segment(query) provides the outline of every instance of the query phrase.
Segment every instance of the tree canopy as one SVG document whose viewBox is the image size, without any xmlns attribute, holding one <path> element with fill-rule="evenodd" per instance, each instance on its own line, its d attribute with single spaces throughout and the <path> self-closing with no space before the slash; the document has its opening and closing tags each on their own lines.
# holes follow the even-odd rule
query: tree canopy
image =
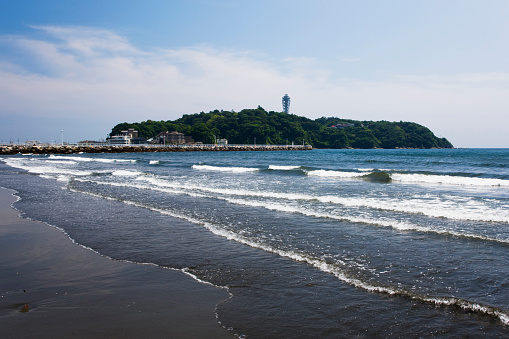
<svg viewBox="0 0 509 339">
<path fill-rule="evenodd" d="M 192 136 L 193 140 L 205 143 L 213 143 L 215 138 L 226 138 L 230 144 L 254 144 L 256 139 L 256 144 L 309 144 L 316 148 L 452 148 L 453 146 L 447 139 L 436 137 L 428 128 L 412 122 L 362 121 L 343 119 L 332 117 L 324 117 L 313 120 L 305 117 L 280 112 L 268 111 L 259 106 L 255 109 L 244 109 L 239 112 L 231 111 L 215 110 L 208 113 L 185 114 L 180 118 L 173 121 L 155 121 L 149 120 L 138 123 L 121 123 L 112 128 L 111 135 L 120 134 L 122 130 L 133 128 L 137 130 L 140 137 L 153 138 L 159 133 L 165 131 L 176 131 Z"/>
</svg>

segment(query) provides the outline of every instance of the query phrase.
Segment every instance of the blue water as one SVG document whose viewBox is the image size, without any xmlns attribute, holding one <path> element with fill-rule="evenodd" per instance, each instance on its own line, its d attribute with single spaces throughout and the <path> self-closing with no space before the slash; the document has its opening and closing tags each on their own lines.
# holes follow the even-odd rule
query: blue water
<svg viewBox="0 0 509 339">
<path fill-rule="evenodd" d="M 252 338 L 269 337 L 307 338 L 312 337 L 406 338 L 419 337 L 509 337 L 509 149 L 454 149 L 449 150 L 333 150 L 254 152 L 210 152 L 53 155 L 24 155 L 0 158 L 0 186 L 16 189 L 22 199 L 16 205 L 26 216 L 62 228 L 77 242 L 113 259 L 156 264 L 185 271 L 200 280 L 228 288 L 233 297 L 217 306 L 219 324 L 235 335 Z"/>
</svg>

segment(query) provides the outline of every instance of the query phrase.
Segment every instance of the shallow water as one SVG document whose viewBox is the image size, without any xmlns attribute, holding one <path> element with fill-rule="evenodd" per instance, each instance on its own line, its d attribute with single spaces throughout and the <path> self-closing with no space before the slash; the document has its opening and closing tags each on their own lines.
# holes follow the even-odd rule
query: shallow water
<svg viewBox="0 0 509 339">
<path fill-rule="evenodd" d="M 3 157 L 5 164 L 0 166 L 0 185 L 17 190 L 22 198 L 16 206 L 28 216 L 62 228 L 76 241 L 114 259 L 146 262 L 185 270 L 201 280 L 229 288 L 234 297 L 218 306 L 218 318 L 223 326 L 236 334 L 249 337 L 451 337 L 507 337 L 509 329 L 509 149 L 459 149 L 455 150 L 329 150 L 262 152 L 220 152 L 96 154 Z"/>
</svg>

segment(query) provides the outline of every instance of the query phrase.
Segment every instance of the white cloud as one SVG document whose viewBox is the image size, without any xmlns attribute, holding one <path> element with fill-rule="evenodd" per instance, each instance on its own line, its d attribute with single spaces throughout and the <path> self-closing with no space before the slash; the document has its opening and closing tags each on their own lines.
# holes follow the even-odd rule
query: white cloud
<svg viewBox="0 0 509 339">
<path fill-rule="evenodd" d="M 509 85 L 509 73 L 460 74 L 453 76 L 431 75 L 425 76 L 395 75 L 382 81 L 362 81 L 344 78 L 332 79 L 330 70 L 318 68 L 318 60 L 306 58 L 288 58 L 278 62 L 249 51 L 222 51 L 205 45 L 175 49 L 142 51 L 131 45 L 127 39 L 107 30 L 79 27 L 36 27 L 48 35 L 46 40 L 13 36 L 1 42 L 10 41 L 37 62 L 28 66 L 25 60 L 0 62 L 0 90 L 1 114 L 14 114 L 60 118 L 76 117 L 99 121 L 107 117 L 110 122 L 175 119 L 185 114 L 216 109 L 239 110 L 260 105 L 269 110 L 281 110 L 281 97 L 287 92 L 292 98 L 291 112 L 309 117 L 332 116 L 363 120 L 414 121 L 425 125 L 460 146 L 470 146 L 468 133 L 479 130 L 479 121 L 473 116 L 496 121 L 497 126 L 508 125 L 507 92 Z M 503 141 L 487 131 L 486 138 L 491 138 L 493 146 Z"/>
<path fill-rule="evenodd" d="M 129 43 L 128 39 L 110 31 L 102 29 L 87 27 L 42 26 L 30 26 L 33 28 L 43 31 L 57 39 L 61 40 L 60 47 L 65 47 L 71 50 L 88 55 L 96 55 L 101 52 L 114 52 L 141 53 Z"/>
</svg>

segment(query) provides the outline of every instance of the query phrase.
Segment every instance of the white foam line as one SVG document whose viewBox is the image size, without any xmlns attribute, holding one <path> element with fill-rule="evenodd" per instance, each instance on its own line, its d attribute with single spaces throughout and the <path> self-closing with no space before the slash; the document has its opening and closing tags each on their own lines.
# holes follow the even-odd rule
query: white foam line
<svg viewBox="0 0 509 339">
<path fill-rule="evenodd" d="M 375 219 L 354 217 L 344 215 L 340 216 L 312 211 L 301 208 L 291 207 L 284 205 L 280 205 L 272 203 L 265 203 L 249 201 L 238 199 L 217 197 L 218 198 L 232 203 L 254 207 L 260 207 L 281 212 L 296 213 L 311 217 L 331 219 L 341 221 L 345 221 L 353 223 L 359 223 L 396 229 L 402 231 L 415 231 L 419 232 L 453 236 L 463 238 L 468 238 L 500 243 L 509 244 L 509 239 L 499 239 L 477 234 L 463 233 L 449 230 L 428 228 L 410 223 L 393 220 L 383 220 L 379 218 Z"/>
<path fill-rule="evenodd" d="M 349 216 L 339 216 L 331 214 L 307 210 L 303 208 L 299 208 L 276 204 L 270 202 L 266 203 L 249 200 L 238 199 L 219 196 L 214 198 L 226 201 L 233 204 L 242 205 L 253 207 L 259 207 L 286 213 L 296 213 L 311 217 L 329 219 L 354 223 L 359 223 L 376 226 L 391 228 L 402 231 L 411 231 L 450 236 L 461 238 L 467 238 L 500 243 L 509 244 L 509 239 L 499 239 L 477 234 L 456 232 L 451 230 L 437 229 L 416 225 L 411 223 L 388 219 L 384 220 L 379 218 L 374 219 Z M 167 193 L 188 195 L 189 196 L 204 198 L 213 198 L 208 195 L 193 192 L 157 187 L 143 185 L 129 184 L 130 187 L 147 190 L 159 191 Z M 127 183 L 114 183 L 80 179 L 75 180 L 85 182 L 92 182 L 98 184 L 121 187 L 125 187 Z"/>
<path fill-rule="evenodd" d="M 406 183 L 416 183 L 437 184 L 441 184 L 459 186 L 469 186 L 492 187 L 500 186 L 505 187 L 509 186 L 509 180 L 505 180 L 493 178 L 486 178 L 464 177 L 460 176 L 438 175 L 412 174 L 406 174 L 392 173 L 391 178 L 395 181 Z"/>
<path fill-rule="evenodd" d="M 70 160 L 60 160 L 48 159 L 46 161 L 52 164 L 65 164 L 74 165 L 78 163 L 78 162 Z"/>
<path fill-rule="evenodd" d="M 509 325 L 509 314 L 506 313 L 494 307 L 483 305 L 458 298 L 452 297 L 430 297 L 416 294 L 400 288 L 395 288 L 366 283 L 358 279 L 349 277 L 347 274 L 337 267 L 315 258 L 310 257 L 306 254 L 279 249 L 264 243 L 253 241 L 230 231 L 224 229 L 212 223 L 170 211 L 157 208 L 131 201 L 121 200 L 124 203 L 158 212 L 162 214 L 188 221 L 195 224 L 201 225 L 214 234 L 242 244 L 300 262 L 306 263 L 322 271 L 333 275 L 343 282 L 358 288 L 371 292 L 375 292 L 392 295 L 400 295 L 410 297 L 415 300 L 439 306 L 458 306 L 465 310 L 490 315 L 496 317 L 505 325 Z"/>
<path fill-rule="evenodd" d="M 121 170 L 118 170 L 110 172 L 115 176 L 126 176 L 130 177 L 135 176 L 139 176 L 145 174 L 142 172 L 137 171 Z"/>
<path fill-rule="evenodd" d="M 442 175 L 422 174 L 394 173 L 390 174 L 390 176 L 393 181 L 404 183 L 423 184 L 433 184 L 459 186 L 495 187 L 505 187 L 509 186 L 509 180 L 506 180 L 494 178 L 482 178 L 459 176 Z M 306 172 L 308 176 L 314 176 L 330 178 L 336 178 L 347 179 L 363 177 L 371 170 L 369 169 L 357 169 L 361 172 L 347 172 L 331 170 L 315 170 Z M 390 170 L 382 170 L 386 172 L 390 172 Z"/>
<path fill-rule="evenodd" d="M 97 158 L 87 157 L 65 156 L 55 155 L 51 155 L 50 154 L 49 159 L 69 159 L 74 161 L 83 162 L 91 162 L 112 163 L 118 162 L 122 163 L 134 163 L 138 160 L 130 159 L 119 159 Z"/>
<path fill-rule="evenodd" d="M 290 200 L 319 201 L 325 203 L 329 203 L 336 204 L 348 207 L 364 207 L 373 209 L 423 215 L 436 218 L 444 218 L 456 220 L 464 220 L 488 222 L 498 222 L 509 223 L 509 210 L 493 210 L 484 204 L 480 203 L 476 206 L 475 211 L 472 211 L 473 205 L 473 200 L 466 201 L 462 204 L 458 203 L 448 206 L 446 202 L 436 199 L 432 200 L 428 198 L 421 201 L 414 199 L 410 200 L 382 200 L 365 197 L 359 198 L 346 198 L 334 196 L 314 196 L 305 194 L 283 193 L 254 191 L 234 189 L 228 189 L 204 187 L 195 185 L 172 183 L 153 177 L 145 177 L 140 179 L 157 186 L 169 187 L 183 189 L 191 189 L 214 193 L 221 195 L 229 195 L 279 199 Z"/>
<path fill-rule="evenodd" d="M 300 166 L 285 166 L 273 165 L 269 165 L 268 169 L 269 168 L 271 170 L 276 170 L 287 171 L 299 169 L 302 167 Z"/>
<path fill-rule="evenodd" d="M 22 169 L 32 173 L 38 174 L 42 176 L 47 175 L 54 174 L 73 176 L 86 176 L 94 173 L 91 171 L 74 170 L 65 168 L 60 168 L 50 165 L 53 162 L 39 159 L 30 159 L 28 160 L 32 165 L 34 162 L 38 164 L 42 163 L 42 165 L 36 166 L 29 166 L 25 163 L 27 160 L 18 158 L 9 158 L 4 160 L 6 164 L 12 167 Z"/>
<path fill-rule="evenodd" d="M 346 172 L 330 170 L 315 170 L 311 171 L 307 171 L 307 175 L 310 176 L 326 177 L 333 178 L 354 178 L 361 177 L 366 175 L 366 172 L 361 173 L 355 172 Z"/>
<path fill-rule="evenodd" d="M 154 187 L 143 185 L 132 184 L 113 182 L 107 182 L 85 179 L 75 179 L 76 181 L 83 182 L 89 182 L 97 184 L 118 187 L 124 187 L 128 186 L 132 188 L 147 190 L 157 191 L 166 193 L 179 194 L 203 198 L 209 198 L 211 197 L 203 194 L 189 192 L 185 192 L 169 188 Z M 87 192 L 82 192 L 85 193 Z"/>
<path fill-rule="evenodd" d="M 221 167 L 217 166 L 201 165 L 192 165 L 192 168 L 195 169 L 199 170 L 218 171 L 224 172 L 241 173 L 259 171 L 259 169 L 257 168 L 237 167 Z"/>
</svg>

